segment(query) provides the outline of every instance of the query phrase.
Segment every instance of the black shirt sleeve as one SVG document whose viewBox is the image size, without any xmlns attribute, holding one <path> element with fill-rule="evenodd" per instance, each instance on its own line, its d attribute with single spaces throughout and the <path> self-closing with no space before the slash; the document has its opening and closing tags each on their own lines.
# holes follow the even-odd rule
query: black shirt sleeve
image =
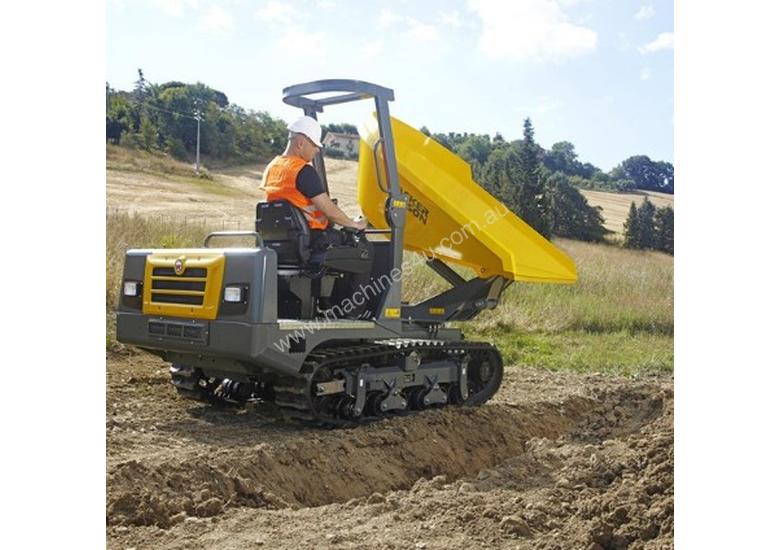
<svg viewBox="0 0 780 550">
<path fill-rule="evenodd" d="M 310 165 L 305 165 L 298 174 L 296 180 L 296 188 L 306 197 L 310 199 L 325 192 L 324 187 L 315 169 Z"/>
</svg>

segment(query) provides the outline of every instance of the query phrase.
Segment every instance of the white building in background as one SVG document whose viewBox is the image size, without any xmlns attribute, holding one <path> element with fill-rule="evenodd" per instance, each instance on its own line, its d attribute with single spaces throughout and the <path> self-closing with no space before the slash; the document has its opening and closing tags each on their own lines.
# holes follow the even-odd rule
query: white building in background
<svg viewBox="0 0 780 550">
<path fill-rule="evenodd" d="M 331 148 L 342 152 L 349 156 L 357 156 L 359 141 L 359 136 L 355 134 L 351 134 L 334 132 L 328 132 L 323 141 L 323 145 L 327 148 Z"/>
</svg>

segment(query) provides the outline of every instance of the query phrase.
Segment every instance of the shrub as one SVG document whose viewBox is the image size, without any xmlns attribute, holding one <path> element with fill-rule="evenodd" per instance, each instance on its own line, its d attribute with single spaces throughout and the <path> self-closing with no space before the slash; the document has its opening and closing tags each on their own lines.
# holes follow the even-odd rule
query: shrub
<svg viewBox="0 0 780 550">
<path fill-rule="evenodd" d="M 182 140 L 174 137 L 170 137 L 166 139 L 165 146 L 166 151 L 174 158 L 178 160 L 185 161 L 187 160 L 187 151 L 185 145 Z"/>
</svg>

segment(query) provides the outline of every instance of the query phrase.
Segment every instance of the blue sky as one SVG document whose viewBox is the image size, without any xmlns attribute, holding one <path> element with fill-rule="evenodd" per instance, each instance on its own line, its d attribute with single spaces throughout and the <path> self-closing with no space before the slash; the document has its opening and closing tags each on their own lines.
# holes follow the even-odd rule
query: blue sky
<svg viewBox="0 0 780 550">
<path fill-rule="evenodd" d="M 581 159 L 608 171 L 627 156 L 645 154 L 656 160 L 673 161 L 673 2 L 653 0 L 440 0 L 387 2 L 323 0 L 107 0 L 107 79 L 113 88 L 131 89 L 140 67 L 151 82 L 200 81 L 224 92 L 233 103 L 286 119 L 297 117 L 298 111 L 281 103 L 281 89 L 291 84 L 320 79 L 345 78 L 365 80 L 395 89 L 396 100 L 390 105 L 391 113 L 417 128 L 424 125 L 433 131 L 501 132 L 506 139 L 521 138 L 523 117 L 531 116 L 538 141 L 544 148 L 564 139 L 573 142 Z M 371 112 L 369 101 L 327 109 L 320 121 L 361 123 Z"/>
</svg>

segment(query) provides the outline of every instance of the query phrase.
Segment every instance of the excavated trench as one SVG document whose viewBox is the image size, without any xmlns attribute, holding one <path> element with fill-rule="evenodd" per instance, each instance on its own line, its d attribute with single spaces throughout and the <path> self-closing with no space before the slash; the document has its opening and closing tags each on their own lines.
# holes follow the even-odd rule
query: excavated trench
<svg viewBox="0 0 780 550">
<path fill-rule="evenodd" d="M 452 481 L 477 477 L 482 472 L 515 462 L 531 460 L 535 440 L 565 440 L 581 446 L 636 433 L 662 413 L 664 396 L 656 387 L 618 386 L 612 389 L 529 403 L 491 403 L 481 407 L 434 410 L 347 430 L 324 431 L 308 428 L 261 424 L 251 432 L 237 413 L 221 413 L 229 422 L 239 422 L 241 445 L 220 436 L 225 426 L 213 426 L 215 440 L 167 446 L 167 441 L 148 454 L 126 453 L 133 458 L 123 459 L 122 453 L 109 459 L 107 517 L 108 525 L 171 527 L 187 518 L 215 517 L 233 508 L 276 509 L 303 509 L 419 487 L 419 479 Z M 142 383 L 144 395 L 168 391 L 154 375 Z M 155 441 L 165 438 L 164 428 L 155 430 Z M 146 410 L 136 414 L 155 414 Z"/>
</svg>

